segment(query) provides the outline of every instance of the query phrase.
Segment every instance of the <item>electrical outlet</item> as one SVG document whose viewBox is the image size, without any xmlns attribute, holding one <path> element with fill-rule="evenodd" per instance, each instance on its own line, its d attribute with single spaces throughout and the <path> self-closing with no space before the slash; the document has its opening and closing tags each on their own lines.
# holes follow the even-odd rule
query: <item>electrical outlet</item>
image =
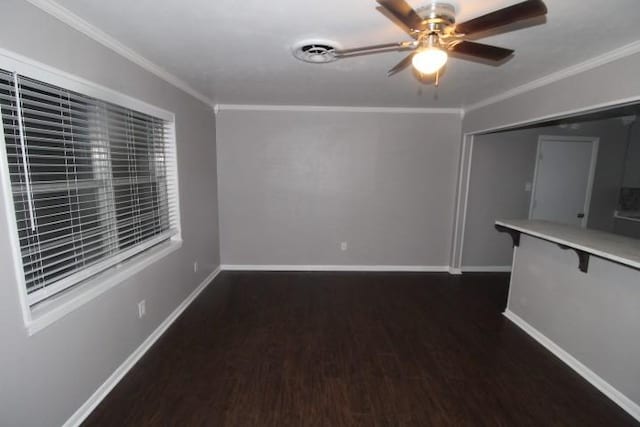
<svg viewBox="0 0 640 427">
<path fill-rule="evenodd" d="M 196 260 L 193 265 L 193 267 L 194 273 L 198 271 L 198 263 Z"/>
<path fill-rule="evenodd" d="M 146 302 L 145 300 L 141 300 L 138 304 L 138 314 L 139 318 L 142 318 L 146 313 Z"/>
<path fill-rule="evenodd" d="M 342 251 L 346 251 L 348 247 L 348 245 L 346 241 L 345 241 L 341 242 L 341 243 L 340 247 Z"/>
<path fill-rule="evenodd" d="M 525 191 L 527 192 L 531 192 L 532 190 L 532 183 L 530 182 L 526 182 L 525 185 Z"/>
</svg>

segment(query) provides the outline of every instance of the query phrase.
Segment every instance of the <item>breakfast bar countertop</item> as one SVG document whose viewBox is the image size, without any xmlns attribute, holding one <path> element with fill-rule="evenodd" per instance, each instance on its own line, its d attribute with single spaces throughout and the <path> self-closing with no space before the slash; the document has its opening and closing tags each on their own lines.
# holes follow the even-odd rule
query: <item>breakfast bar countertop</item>
<svg viewBox="0 0 640 427">
<path fill-rule="evenodd" d="M 601 231 L 586 229 L 547 221 L 535 220 L 497 220 L 494 224 L 525 234 L 591 254 L 598 257 L 635 268 L 640 270 L 640 240 Z"/>
</svg>

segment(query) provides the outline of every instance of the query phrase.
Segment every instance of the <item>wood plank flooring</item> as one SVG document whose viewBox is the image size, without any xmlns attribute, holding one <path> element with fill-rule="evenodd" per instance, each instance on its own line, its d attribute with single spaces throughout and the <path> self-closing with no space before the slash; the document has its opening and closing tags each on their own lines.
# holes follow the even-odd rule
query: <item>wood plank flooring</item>
<svg viewBox="0 0 640 427">
<path fill-rule="evenodd" d="M 491 274 L 464 275 L 396 273 L 282 273 L 224 272 L 210 285 L 85 421 L 86 426 L 135 426 L 158 425 L 187 426 L 587 426 L 633 426 L 637 422 L 500 314 L 506 303 L 508 275 Z"/>
</svg>

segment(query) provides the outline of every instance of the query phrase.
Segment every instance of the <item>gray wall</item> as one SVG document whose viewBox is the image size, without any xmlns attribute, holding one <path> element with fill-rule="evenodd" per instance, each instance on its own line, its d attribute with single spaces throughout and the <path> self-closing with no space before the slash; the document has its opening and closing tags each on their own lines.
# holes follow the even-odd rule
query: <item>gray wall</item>
<svg viewBox="0 0 640 427">
<path fill-rule="evenodd" d="M 637 270 L 591 256 L 588 275 L 578 270 L 576 252 L 560 249 L 557 245 L 524 235 L 516 253 L 515 266 L 512 278 L 508 308 L 637 404 L 640 404 L 640 323 L 637 318 L 640 311 L 640 289 Z"/>
<path fill-rule="evenodd" d="M 511 240 L 506 234 L 497 232 L 494 227 L 495 219 L 516 219 L 528 217 L 531 194 L 525 190 L 525 184 L 533 179 L 538 138 L 542 135 L 592 136 L 600 138 L 600 142 L 589 215 L 588 228 L 614 232 L 614 212 L 617 207 L 625 155 L 626 129 L 619 119 L 583 122 L 577 130 L 566 129 L 555 126 L 519 130 L 475 136 L 472 159 L 470 183 L 463 251 L 463 267 L 509 266 L 512 260 Z"/>
<path fill-rule="evenodd" d="M 5 12 L 10 11 L 10 19 L 5 15 L 0 26 L 0 47 L 124 93 L 175 113 L 176 118 L 182 222 L 184 244 L 181 249 L 117 286 L 29 338 L 21 314 L 17 285 L 11 278 L 15 275 L 8 237 L 10 231 L 4 209 L 0 210 L 0 266 L 3 278 L 0 292 L 0 424 L 7 426 L 60 426 L 193 290 L 219 263 L 217 227 L 215 128 L 213 115 L 208 107 L 32 6 L 22 0 L 6 0 L 1 7 Z M 147 314 L 141 321 L 137 317 L 137 301 L 146 298 Z M 194 275 L 192 265 L 194 260 L 200 261 L 200 271 Z"/>
<path fill-rule="evenodd" d="M 614 214 L 618 206 L 621 184 L 623 180 L 627 133 L 627 128 L 623 126 L 619 118 L 585 124 L 580 130 L 580 135 L 600 136 L 600 143 L 591 201 L 588 223 L 588 228 L 609 232 L 614 232 Z"/>
<path fill-rule="evenodd" d="M 640 122 L 636 121 L 631 128 L 629 143 L 625 165 L 623 183 L 624 187 L 640 188 Z M 614 225 L 614 229 L 616 233 L 639 239 L 640 239 L 640 222 L 621 219 L 616 219 Z"/>
<path fill-rule="evenodd" d="M 512 258 L 512 246 L 511 239 L 507 234 L 497 232 L 494 226 L 495 220 L 499 218 L 505 219 L 524 218 L 528 217 L 531 192 L 525 190 L 526 183 L 533 181 L 538 134 L 538 129 L 532 129 L 475 136 L 474 140 L 463 252 L 463 267 L 510 266 Z"/>
<path fill-rule="evenodd" d="M 379 265 L 448 266 L 449 250 L 456 181 L 461 119 L 458 114 L 414 114 L 308 111 L 223 111 L 217 116 L 217 133 L 221 231 L 221 255 L 223 264 L 278 265 Z M 341 241 L 348 241 L 348 251 L 340 251 Z"/>
<path fill-rule="evenodd" d="M 640 99 L 640 81 L 637 77 L 640 69 L 640 53 L 635 53 L 592 69 L 494 103 L 486 106 L 466 111 L 463 122 L 463 132 L 480 132 L 544 119 L 562 114 L 591 109 L 614 103 L 623 103 Z"/>
</svg>

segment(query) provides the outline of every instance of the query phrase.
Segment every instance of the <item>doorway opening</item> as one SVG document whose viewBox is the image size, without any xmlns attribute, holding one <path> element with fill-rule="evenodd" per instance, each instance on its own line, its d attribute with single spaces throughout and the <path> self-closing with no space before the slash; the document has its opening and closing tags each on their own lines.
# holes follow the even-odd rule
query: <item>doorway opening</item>
<svg viewBox="0 0 640 427">
<path fill-rule="evenodd" d="M 640 124 L 637 124 L 640 113 L 640 103 L 515 128 L 465 136 L 462 152 L 458 219 L 452 254 L 452 271 L 510 271 L 513 252 L 510 237 L 495 231 L 494 224 L 497 219 L 543 219 L 640 239 Z"/>
</svg>

